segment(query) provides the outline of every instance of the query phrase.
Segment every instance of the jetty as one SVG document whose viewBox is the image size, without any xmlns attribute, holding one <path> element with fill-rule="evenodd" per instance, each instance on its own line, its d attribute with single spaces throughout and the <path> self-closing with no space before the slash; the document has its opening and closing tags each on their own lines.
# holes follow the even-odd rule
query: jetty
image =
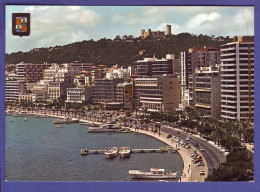
<svg viewBox="0 0 260 192">
<path fill-rule="evenodd" d="M 131 153 L 150 153 L 161 152 L 159 153 L 168 152 L 176 152 L 177 150 L 169 146 L 165 146 L 167 147 L 163 147 L 147 149 L 141 148 L 131 149 Z M 86 148 L 84 148 L 84 154 L 84 155 L 93 154 L 102 154 L 108 150 L 106 149 L 90 149 L 90 150 Z M 83 150 L 83 149 L 81 149 L 81 155 Z"/>
</svg>

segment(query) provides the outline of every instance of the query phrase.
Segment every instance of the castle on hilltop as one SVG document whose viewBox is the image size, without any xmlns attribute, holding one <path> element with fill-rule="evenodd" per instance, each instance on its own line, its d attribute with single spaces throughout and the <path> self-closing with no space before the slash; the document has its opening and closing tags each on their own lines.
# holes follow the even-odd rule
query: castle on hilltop
<svg viewBox="0 0 260 192">
<path fill-rule="evenodd" d="M 166 27 L 166 31 L 158 31 L 160 30 L 155 31 L 151 31 L 151 29 L 148 29 L 147 33 L 143 28 L 141 31 L 141 38 L 145 39 L 145 38 L 149 37 L 158 38 L 163 38 L 168 35 L 171 35 L 171 25 L 168 24 Z"/>
</svg>

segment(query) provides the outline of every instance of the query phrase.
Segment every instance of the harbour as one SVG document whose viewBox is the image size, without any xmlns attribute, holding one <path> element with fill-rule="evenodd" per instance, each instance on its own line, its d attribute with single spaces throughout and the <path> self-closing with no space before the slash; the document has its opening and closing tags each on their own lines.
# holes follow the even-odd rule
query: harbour
<svg viewBox="0 0 260 192">
<path fill-rule="evenodd" d="M 64 124 L 62 129 L 57 129 L 53 123 L 54 118 L 43 118 L 27 117 L 28 121 L 24 121 L 24 117 L 13 117 L 13 122 L 10 121 L 11 116 L 6 116 L 6 135 L 7 139 L 6 148 L 6 179 L 10 181 L 24 180 L 31 181 L 132 181 L 131 177 L 128 173 L 129 170 L 138 170 L 149 171 L 151 167 L 155 167 L 164 168 L 175 172 L 179 171 L 176 179 L 171 179 L 176 182 L 180 178 L 183 167 L 183 162 L 181 156 L 177 153 L 165 153 L 157 151 L 151 152 L 154 149 L 158 149 L 165 144 L 151 137 L 144 135 L 136 135 L 133 133 L 93 133 L 89 134 L 85 124 Z M 109 159 L 103 155 L 104 151 L 100 151 L 99 155 L 95 155 L 81 156 L 79 152 L 86 145 L 90 150 L 94 150 L 98 149 L 105 150 L 110 146 L 116 146 L 119 148 L 123 146 L 129 146 L 133 151 L 130 158 L 120 158 L 119 155 L 115 158 Z M 151 149 L 151 151 L 142 153 L 132 149 Z"/>
</svg>

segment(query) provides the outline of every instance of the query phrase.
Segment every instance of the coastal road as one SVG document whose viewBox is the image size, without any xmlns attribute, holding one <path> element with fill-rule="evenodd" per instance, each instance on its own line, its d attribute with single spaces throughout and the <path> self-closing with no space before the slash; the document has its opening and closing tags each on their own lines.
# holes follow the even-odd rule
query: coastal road
<svg viewBox="0 0 260 192">
<path fill-rule="evenodd" d="M 199 151 L 199 148 L 203 147 L 205 151 L 203 152 L 201 152 L 204 157 L 208 167 L 208 172 L 210 173 L 214 170 L 212 169 L 218 167 L 220 162 L 224 162 L 226 158 L 225 157 L 224 153 L 222 152 L 214 146 L 210 144 L 206 141 L 198 137 L 194 136 L 192 136 L 192 139 L 188 142 L 195 147 L 195 143 L 198 143 L 199 147 L 197 148 Z M 185 138 L 189 135 L 186 133 L 181 131 L 179 135 L 177 132 L 177 131 L 172 128 L 161 127 L 161 131 L 166 133 L 177 137 L 183 140 L 185 140 Z"/>
</svg>

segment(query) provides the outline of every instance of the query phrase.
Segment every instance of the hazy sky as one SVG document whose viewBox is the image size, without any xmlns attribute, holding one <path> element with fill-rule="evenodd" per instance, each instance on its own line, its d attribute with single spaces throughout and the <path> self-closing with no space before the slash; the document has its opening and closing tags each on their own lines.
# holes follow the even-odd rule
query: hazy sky
<svg viewBox="0 0 260 192">
<path fill-rule="evenodd" d="M 97 40 L 104 37 L 113 39 L 117 35 L 132 35 L 136 37 L 140 36 L 140 30 L 143 29 L 161 30 L 165 31 L 167 24 L 172 24 L 172 34 L 177 34 L 183 32 L 187 32 L 197 34 L 203 34 L 219 36 L 250 35 L 254 35 L 254 7 L 244 7 L 190 6 L 136 6 L 53 6 L 6 6 L 6 53 L 21 51 L 28 51 L 34 48 L 47 47 L 58 45 L 62 45 L 78 41 L 93 39 Z M 27 37 L 23 37 L 13 36 L 11 28 L 12 17 L 12 13 L 18 13 L 25 12 L 31 13 L 31 34 Z"/>
</svg>

